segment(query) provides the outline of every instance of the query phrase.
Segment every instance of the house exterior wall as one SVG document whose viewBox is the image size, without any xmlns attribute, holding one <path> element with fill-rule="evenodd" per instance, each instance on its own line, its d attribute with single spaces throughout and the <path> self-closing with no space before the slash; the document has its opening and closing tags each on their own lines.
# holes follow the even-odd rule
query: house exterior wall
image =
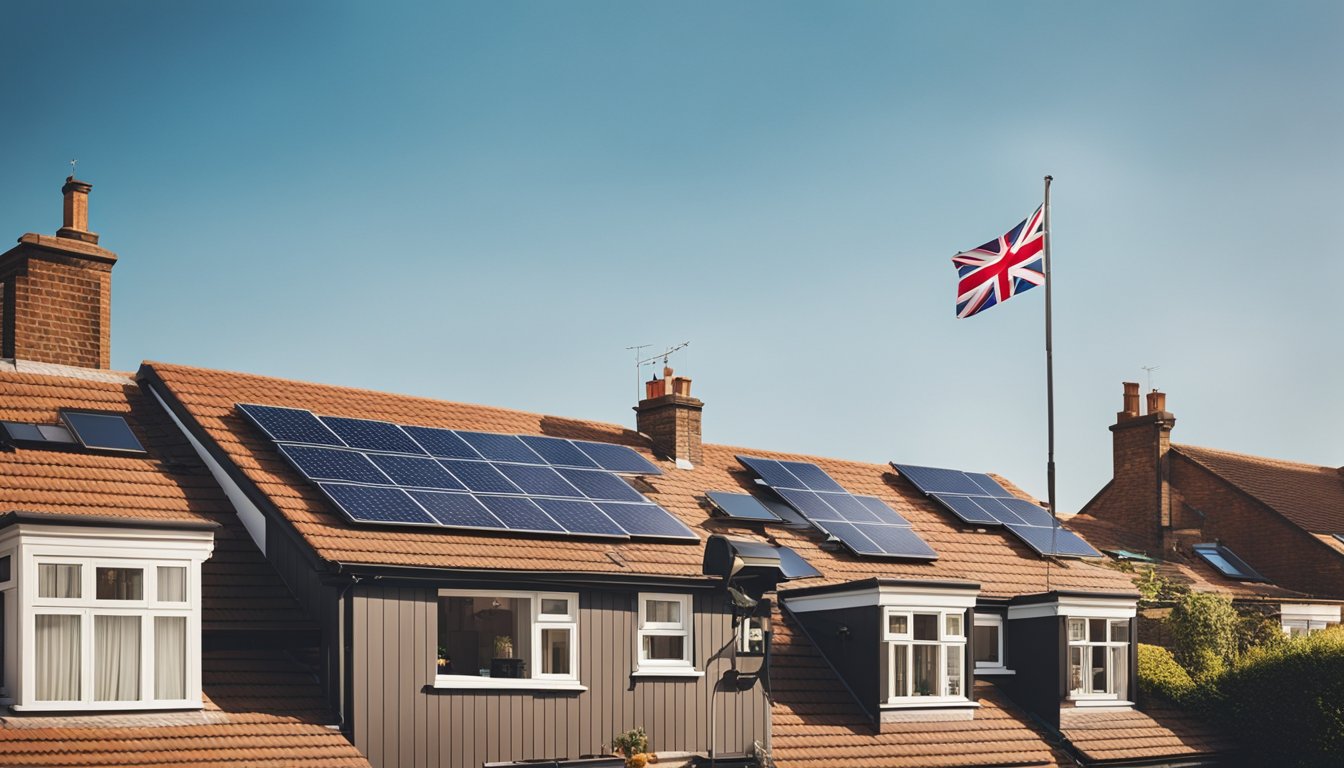
<svg viewBox="0 0 1344 768">
<path fill-rule="evenodd" d="M 838 610 L 805 612 L 794 615 L 807 632 L 809 637 L 835 669 L 855 696 L 859 705 L 877 722 L 882 691 L 881 669 L 882 665 L 881 655 L 883 650 L 881 618 L 884 609 L 880 606 L 865 606 Z"/>
<path fill-rule="evenodd" d="M 1067 692 L 1066 618 L 1061 616 L 1045 616 L 1027 619 L 1010 619 L 1005 622 L 1005 650 L 1015 672 L 1007 683 L 1010 694 L 1018 703 L 1053 728 L 1059 728 L 1061 703 Z"/>
<path fill-rule="evenodd" d="M 606 752 L 614 735 L 633 728 L 644 727 L 654 751 L 708 752 L 712 728 L 718 754 L 750 751 L 753 742 L 766 740 L 769 706 L 759 685 L 744 692 L 728 689 L 710 693 L 728 668 L 733 631 L 726 602 L 719 594 L 699 593 L 694 596 L 695 665 L 707 673 L 701 678 L 634 678 L 638 590 L 579 591 L 578 670 L 584 693 L 434 689 L 437 651 L 437 587 L 419 585 L 359 584 L 351 590 L 350 648 L 353 666 L 350 699 L 351 739 L 376 767 L 468 767 L 496 761 L 575 757 Z"/>
</svg>

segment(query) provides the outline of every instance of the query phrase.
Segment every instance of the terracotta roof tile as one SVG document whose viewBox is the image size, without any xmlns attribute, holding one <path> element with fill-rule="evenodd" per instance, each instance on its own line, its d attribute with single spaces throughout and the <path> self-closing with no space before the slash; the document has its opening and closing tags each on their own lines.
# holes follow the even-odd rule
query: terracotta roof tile
<svg viewBox="0 0 1344 768">
<path fill-rule="evenodd" d="M 1135 759 L 1148 757 L 1208 755 L 1226 750 L 1225 742 L 1218 737 L 1214 728 L 1190 714 L 1176 709 L 1156 709 L 1146 713 L 1138 710 L 1123 712 L 1088 712 L 1082 708 L 1061 712 L 1061 730 L 1072 746 L 1090 760 Z"/>
<path fill-rule="evenodd" d="M 980 533 L 964 529 L 951 515 L 936 507 L 885 464 L 870 464 L 706 444 L 702 463 L 691 471 L 654 458 L 645 437 L 616 425 L 572 420 L 510 410 L 157 363 L 145 363 L 141 376 L 160 380 L 206 434 L 266 496 L 323 559 L 337 562 L 467 569 L 528 569 L 700 577 L 702 547 L 694 544 L 600 541 L 352 525 L 279 456 L 267 439 L 235 413 L 235 403 L 243 402 L 305 408 L 320 414 L 387 420 L 396 423 L 598 440 L 632 446 L 664 470 L 665 475 L 647 478 L 651 497 L 696 530 L 701 537 L 730 529 L 710 518 L 702 499 L 706 490 L 749 490 L 754 485 L 733 456 L 738 453 L 814 461 L 853 493 L 878 496 L 912 522 L 915 529 L 941 555 L 935 563 L 861 559 L 822 546 L 819 533 L 771 529 L 779 541 L 794 548 L 825 574 L 825 582 L 848 581 L 876 576 L 975 580 L 988 597 L 1047 591 L 1047 562 L 1000 530 Z M 1133 592 L 1127 576 L 1080 560 L 1049 563 L 1050 588 L 1110 592 Z"/>
<path fill-rule="evenodd" d="M 1344 533 L 1344 472 L 1339 468 L 1284 461 L 1194 446 L 1172 445 L 1172 451 L 1204 467 L 1265 504 L 1305 530 L 1318 534 Z"/>
</svg>

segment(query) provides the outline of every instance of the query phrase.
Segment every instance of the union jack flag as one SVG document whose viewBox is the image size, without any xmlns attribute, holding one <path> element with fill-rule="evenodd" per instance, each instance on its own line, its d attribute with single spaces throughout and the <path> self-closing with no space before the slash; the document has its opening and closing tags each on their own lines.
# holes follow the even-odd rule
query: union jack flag
<svg viewBox="0 0 1344 768">
<path fill-rule="evenodd" d="M 952 260 L 958 271 L 957 306 L 957 318 L 970 317 L 1035 286 L 1043 284 L 1042 253 L 1044 238 L 1044 205 L 1032 215 L 995 241 L 956 255 Z"/>
</svg>

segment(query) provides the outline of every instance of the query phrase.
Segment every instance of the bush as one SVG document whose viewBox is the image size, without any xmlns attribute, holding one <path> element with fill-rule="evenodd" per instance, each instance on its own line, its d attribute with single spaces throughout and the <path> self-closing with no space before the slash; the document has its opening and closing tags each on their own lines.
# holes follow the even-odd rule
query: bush
<svg viewBox="0 0 1344 768">
<path fill-rule="evenodd" d="M 1333 629 L 1252 650 L 1216 681 L 1216 695 L 1209 700 L 1217 719 L 1242 747 L 1240 757 L 1246 765 L 1269 765 L 1308 768 L 1344 765 L 1344 628 Z"/>
<path fill-rule="evenodd" d="M 1163 647 L 1145 644 L 1137 644 L 1138 675 L 1139 687 L 1142 694 L 1160 696 L 1174 703 L 1181 703 L 1195 688 L 1195 683 L 1189 674 L 1176 660 L 1170 651 Z"/>
<path fill-rule="evenodd" d="M 1182 597 L 1172 610 L 1168 622 L 1172 632 L 1176 660 L 1190 672 L 1195 679 L 1215 677 L 1222 672 L 1223 668 L 1235 660 L 1238 654 L 1238 631 L 1241 625 L 1241 618 L 1227 598 L 1212 594 L 1190 593 Z"/>
</svg>

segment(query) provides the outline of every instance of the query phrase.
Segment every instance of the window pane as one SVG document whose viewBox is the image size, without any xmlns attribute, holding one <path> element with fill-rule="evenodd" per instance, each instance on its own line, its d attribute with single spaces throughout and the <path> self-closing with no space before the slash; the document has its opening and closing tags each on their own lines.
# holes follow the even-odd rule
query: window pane
<svg viewBox="0 0 1344 768">
<path fill-rule="evenodd" d="M 96 568 L 96 600 L 143 600 L 143 573 L 142 569 L 124 568 Z"/>
<path fill-rule="evenodd" d="M 547 598 L 543 598 L 540 604 L 540 612 L 541 614 L 569 616 L 568 599 Z"/>
<path fill-rule="evenodd" d="M 77 564 L 65 564 L 43 563 L 38 566 L 39 572 L 38 597 L 43 598 L 81 598 L 81 566 Z"/>
<path fill-rule="evenodd" d="M 1098 693 L 1109 692 L 1107 670 L 1107 648 L 1103 646 L 1091 646 L 1090 651 L 1091 666 L 1090 675 L 1091 685 L 1090 692 Z"/>
<path fill-rule="evenodd" d="M 531 672 L 526 661 L 531 658 L 531 599 L 499 597 L 485 595 L 439 597 L 438 638 L 439 674 L 472 675 L 506 677 L 527 677 Z"/>
<path fill-rule="evenodd" d="M 889 633 L 893 635 L 904 635 L 908 633 L 908 616 L 905 614 L 891 614 L 888 620 L 889 627 L 888 628 Z"/>
<path fill-rule="evenodd" d="M 893 649 L 892 665 L 894 674 L 892 696 L 901 697 L 910 696 L 908 673 L 908 654 L 909 646 L 902 644 L 894 644 Z"/>
<path fill-rule="evenodd" d="M 140 699 L 140 636 L 141 620 L 139 616 L 94 616 L 94 655 L 95 701 L 134 701 Z"/>
<path fill-rule="evenodd" d="M 975 661 L 991 664 L 1000 664 L 999 647 L 999 627 L 991 625 L 976 625 L 974 629 L 973 641 L 974 645 Z"/>
<path fill-rule="evenodd" d="M 186 698 L 185 677 L 186 647 L 186 617 L 168 617 L 160 616 L 155 618 L 155 699 L 173 700 Z"/>
<path fill-rule="evenodd" d="M 1115 693 L 1121 699 L 1127 699 L 1128 670 L 1128 647 L 1110 647 L 1111 685 L 1110 692 Z"/>
<path fill-rule="evenodd" d="M 681 623 L 681 601 L 655 600 L 646 600 L 646 621 L 662 623 Z"/>
<path fill-rule="evenodd" d="M 1120 620 L 1110 622 L 1110 640 L 1114 642 L 1129 642 L 1129 621 Z"/>
<path fill-rule="evenodd" d="M 685 638 L 679 635 L 673 636 L 653 636 L 645 635 L 643 639 L 643 653 L 645 658 L 649 660 L 685 660 Z"/>
<path fill-rule="evenodd" d="M 962 636 L 962 622 L 963 618 L 962 614 L 947 614 L 945 618 L 945 636 L 958 637 Z"/>
<path fill-rule="evenodd" d="M 157 599 L 161 602 L 186 602 L 186 567 L 157 567 Z"/>
<path fill-rule="evenodd" d="M 1069 639 L 1071 642 L 1086 641 L 1086 621 L 1082 619 L 1069 619 L 1068 625 L 1069 627 Z"/>
<path fill-rule="evenodd" d="M 939 695 L 938 684 L 938 666 L 940 645 L 914 645 L 913 650 L 913 696 L 934 696 Z M 918 630 L 918 614 L 916 620 L 916 630 Z"/>
<path fill-rule="evenodd" d="M 965 649 L 960 645 L 948 645 L 945 650 L 946 656 L 947 689 L 946 696 L 962 696 L 963 653 Z"/>
<path fill-rule="evenodd" d="M 915 614 L 913 624 L 914 628 L 913 639 L 918 640 L 938 640 L 938 614 Z"/>
<path fill-rule="evenodd" d="M 1069 648 L 1069 687 L 1071 692 L 1076 693 L 1080 693 L 1084 692 L 1083 685 L 1084 677 L 1082 665 L 1083 665 L 1083 655 L 1084 648 L 1075 646 Z"/>
<path fill-rule="evenodd" d="M 36 690 L 35 699 L 43 701 L 78 701 L 81 697 L 80 674 L 81 642 L 80 616 L 70 615 L 37 615 L 36 620 Z"/>
<path fill-rule="evenodd" d="M 1108 622 L 1103 619 L 1093 619 L 1088 621 L 1089 627 L 1089 642 L 1105 642 L 1107 637 L 1108 629 Z"/>
<path fill-rule="evenodd" d="M 541 636 L 542 652 L 542 670 L 543 674 L 564 675 L 571 675 L 570 662 L 570 646 L 571 632 L 568 628 L 562 629 L 547 628 L 542 630 Z"/>
</svg>

